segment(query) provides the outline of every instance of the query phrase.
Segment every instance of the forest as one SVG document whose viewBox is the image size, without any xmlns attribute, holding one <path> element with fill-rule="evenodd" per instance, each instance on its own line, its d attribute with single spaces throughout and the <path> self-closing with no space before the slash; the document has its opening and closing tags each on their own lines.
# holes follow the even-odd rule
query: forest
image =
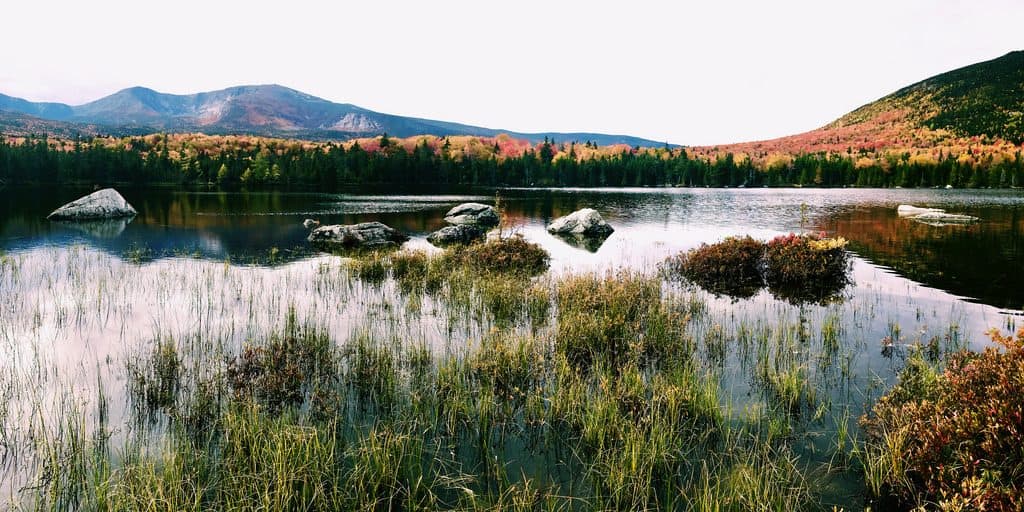
<svg viewBox="0 0 1024 512">
<path fill-rule="evenodd" d="M 1024 160 L 1019 152 L 997 159 L 939 151 L 936 157 L 921 158 L 908 152 L 865 155 L 863 151 L 801 153 L 780 158 L 753 158 L 745 154 L 699 154 L 680 147 L 644 148 L 545 141 L 535 145 L 506 137 L 428 137 L 393 139 L 385 136 L 342 143 L 319 143 L 251 137 L 158 134 L 144 137 L 102 138 L 75 141 L 34 137 L 0 139 L 0 184 L 130 184 L 134 185 L 217 186 L 224 188 L 315 188 L 326 190 L 359 185 L 457 185 L 547 187 L 643 187 L 666 186 L 709 187 L 901 187 L 1010 188 L 1024 185 Z"/>
</svg>

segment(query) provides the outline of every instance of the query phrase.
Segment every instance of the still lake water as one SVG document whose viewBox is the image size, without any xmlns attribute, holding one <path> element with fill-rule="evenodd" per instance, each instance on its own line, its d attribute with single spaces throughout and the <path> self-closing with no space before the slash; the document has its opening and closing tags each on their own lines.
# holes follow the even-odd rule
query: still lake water
<svg viewBox="0 0 1024 512">
<path fill-rule="evenodd" d="M 554 190 L 501 190 L 505 210 L 517 230 L 552 253 L 555 269 L 585 269 L 620 265 L 641 266 L 655 264 L 665 256 L 731 235 L 748 234 L 760 239 L 799 230 L 821 231 L 850 239 L 852 251 L 873 267 L 973 302 L 1020 311 L 1024 304 L 1024 192 L 1007 191 L 816 189 L 562 189 Z M 96 223 L 52 223 L 44 219 L 50 211 L 88 191 L 63 189 L 55 191 L 0 190 L 0 249 L 13 253 L 43 246 L 84 245 L 117 256 L 133 255 L 151 258 L 190 255 L 224 262 L 281 264 L 317 255 L 306 243 L 301 221 L 312 217 L 326 224 L 379 220 L 413 236 L 409 246 L 428 247 L 425 236 L 444 225 L 443 216 L 449 207 L 464 201 L 494 202 L 494 191 L 449 195 L 399 194 L 377 195 L 358 194 L 185 192 L 162 190 L 125 190 L 124 195 L 141 213 L 133 220 Z M 617 231 L 599 247 L 573 247 L 543 231 L 552 219 L 583 207 L 597 208 Z M 898 204 L 936 207 L 980 217 L 980 222 L 965 226 L 931 226 L 896 216 Z"/>
<path fill-rule="evenodd" d="M 412 236 L 407 246 L 432 250 L 425 236 L 444 225 L 444 212 L 465 201 L 494 202 L 494 190 L 395 194 L 245 193 L 121 190 L 140 213 L 132 220 L 95 223 L 51 223 L 44 216 L 87 190 L 0 189 L 0 393 L 8 393 L 4 421 L 31 431 L 32 407 L 54 410 L 86 402 L 100 392 L 113 398 L 104 414 L 113 425 L 129 415 L 124 390 L 124 364 L 158 338 L 186 339 L 200 332 L 234 346 L 277 327 L 292 306 L 303 320 L 321 323 L 340 341 L 358 332 L 425 342 L 443 352 L 477 339 L 493 327 L 486 319 L 462 320 L 444 314 L 444 306 L 427 298 L 407 308 L 397 308 L 394 286 L 376 287 L 345 277 L 343 259 L 310 249 L 301 221 L 312 217 L 326 224 L 379 220 Z M 707 316 L 695 326 L 697 338 L 713 333 L 740 346 L 758 331 L 783 340 L 798 332 L 792 347 L 819 396 L 794 434 L 794 447 L 820 483 L 822 502 L 856 508 L 862 488 L 855 474 L 821 470 L 835 462 L 830 450 L 838 423 L 848 420 L 854 430 L 857 416 L 894 381 L 908 346 L 939 339 L 944 350 L 986 346 L 985 329 L 1017 327 L 1024 307 L 1024 192 L 1018 191 L 811 189 L 592 189 L 525 190 L 500 190 L 501 202 L 514 229 L 552 253 L 552 275 L 627 267 L 652 272 L 666 256 L 729 236 L 747 234 L 763 240 L 793 231 L 821 231 L 848 239 L 853 253 L 853 284 L 831 305 L 795 304 L 775 299 L 767 290 L 744 300 L 689 290 L 707 303 Z M 719 361 L 724 402 L 731 408 L 769 406 L 770 399 L 751 377 L 750 355 L 736 348 Z M 544 227 L 553 219 L 583 207 L 596 208 L 617 231 L 601 244 L 578 248 L 546 233 Z M 896 216 L 898 204 L 943 208 L 979 217 L 977 224 L 933 227 Z M 31 463 L 0 456 L 0 489 L 14 489 L 31 481 Z M 841 347 L 825 346 L 827 325 L 840 325 Z M 24 392 L 32 398 L 19 406 L 15 398 Z"/>
</svg>

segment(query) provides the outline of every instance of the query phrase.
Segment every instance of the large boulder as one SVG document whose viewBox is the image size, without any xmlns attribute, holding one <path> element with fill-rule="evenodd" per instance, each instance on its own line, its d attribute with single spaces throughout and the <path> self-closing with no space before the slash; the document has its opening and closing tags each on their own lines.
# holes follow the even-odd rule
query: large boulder
<svg viewBox="0 0 1024 512">
<path fill-rule="evenodd" d="M 493 226 L 499 224 L 499 214 L 493 206 L 477 203 L 464 203 L 450 209 L 445 216 L 445 222 L 456 225 L 473 224 L 485 226 Z"/>
<path fill-rule="evenodd" d="M 137 212 L 116 190 L 110 188 L 97 191 L 62 206 L 47 216 L 49 220 L 89 220 L 122 218 L 135 216 Z"/>
<path fill-rule="evenodd" d="M 352 225 L 333 225 L 321 226 L 313 229 L 308 237 L 308 241 L 314 244 L 330 248 L 343 248 L 347 249 L 368 248 L 383 248 L 399 246 L 409 238 L 405 235 L 381 222 L 368 222 Z"/>
<path fill-rule="evenodd" d="M 547 228 L 548 233 L 563 235 L 576 235 L 600 237 L 605 237 L 611 234 L 615 230 L 609 225 L 608 225 L 597 211 L 589 208 L 585 208 L 554 220 Z"/>
<path fill-rule="evenodd" d="M 436 246 L 443 246 L 455 244 L 468 244 L 483 238 L 486 234 L 484 230 L 478 226 L 473 224 L 459 224 L 461 225 L 446 226 L 428 235 L 427 241 Z"/>
</svg>

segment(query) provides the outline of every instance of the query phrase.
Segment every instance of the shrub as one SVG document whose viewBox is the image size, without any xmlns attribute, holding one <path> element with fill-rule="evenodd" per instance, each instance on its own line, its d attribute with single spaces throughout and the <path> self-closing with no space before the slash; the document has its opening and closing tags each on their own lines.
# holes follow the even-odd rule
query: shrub
<svg viewBox="0 0 1024 512">
<path fill-rule="evenodd" d="M 767 243 L 765 253 L 765 279 L 771 291 L 776 297 L 793 302 L 830 302 L 849 283 L 848 274 L 850 263 L 845 248 L 847 241 L 842 238 L 826 238 L 813 235 L 800 235 L 792 234 L 777 237 Z"/>
<path fill-rule="evenodd" d="M 1005 351 L 990 346 L 981 354 L 963 351 L 953 355 L 943 373 L 931 375 L 920 360 L 908 365 L 894 389 L 881 399 L 861 422 L 867 436 L 865 448 L 869 487 L 877 499 L 891 501 L 894 506 L 910 507 L 927 505 L 952 510 L 1021 510 L 1024 506 L 1024 451 L 1021 447 L 1024 427 L 1024 328 L 1013 338 L 992 330 L 989 334 Z"/>
<path fill-rule="evenodd" d="M 748 236 L 743 237 L 731 237 L 711 245 L 703 244 L 697 248 L 668 258 L 663 267 L 669 277 L 682 277 L 714 293 L 740 298 L 750 297 L 757 293 L 763 286 L 761 263 L 765 248 L 765 244 Z"/>
</svg>

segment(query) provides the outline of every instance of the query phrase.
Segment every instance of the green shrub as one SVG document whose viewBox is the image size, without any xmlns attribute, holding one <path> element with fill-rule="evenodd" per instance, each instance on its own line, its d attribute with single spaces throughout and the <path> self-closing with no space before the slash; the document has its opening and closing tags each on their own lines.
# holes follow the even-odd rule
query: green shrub
<svg viewBox="0 0 1024 512">
<path fill-rule="evenodd" d="M 1024 450 L 1021 443 L 1024 432 L 1024 328 L 1014 338 L 993 330 L 988 334 L 1005 350 L 989 347 L 982 354 L 963 351 L 952 356 L 944 372 L 934 375 L 918 361 L 908 365 L 896 387 L 879 401 L 861 422 L 867 437 L 865 444 L 865 465 L 869 490 L 882 505 L 908 508 L 917 506 L 936 507 L 945 510 L 1021 510 L 1024 506 Z"/>
<path fill-rule="evenodd" d="M 714 293 L 740 298 L 753 297 L 763 286 L 761 264 L 765 249 L 765 244 L 748 236 L 727 238 L 715 244 L 703 244 L 697 248 L 668 258 L 663 267 L 669 277 L 675 278 L 682 277 Z"/>
</svg>

